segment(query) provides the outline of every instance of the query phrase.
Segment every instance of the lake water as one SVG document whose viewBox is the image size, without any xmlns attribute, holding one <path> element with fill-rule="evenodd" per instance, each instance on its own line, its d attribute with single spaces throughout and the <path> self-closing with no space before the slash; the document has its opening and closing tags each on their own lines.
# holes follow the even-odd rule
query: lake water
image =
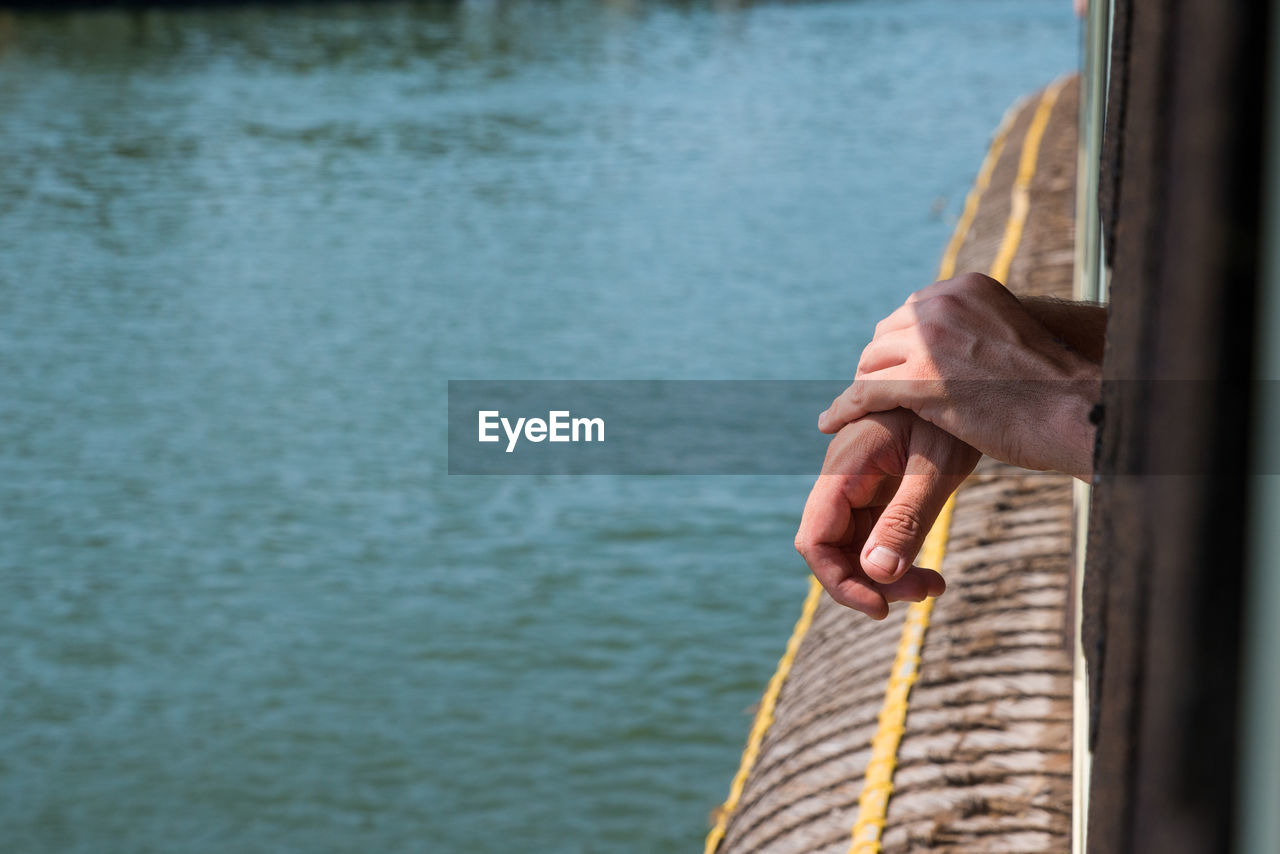
<svg viewBox="0 0 1280 854">
<path fill-rule="evenodd" d="M 0 16 L 0 815 L 0 851 L 48 852 L 667 852 L 699 850 L 710 810 L 725 796 L 757 700 L 796 616 L 807 576 L 790 543 L 811 477 L 448 477 L 443 447 L 448 379 L 838 379 L 849 375 L 874 322 L 929 279 L 994 125 L 1012 100 L 1076 65 L 1078 30 L 1066 0 L 897 0 L 752 6 L 576 2 L 399 3 Z"/>
</svg>

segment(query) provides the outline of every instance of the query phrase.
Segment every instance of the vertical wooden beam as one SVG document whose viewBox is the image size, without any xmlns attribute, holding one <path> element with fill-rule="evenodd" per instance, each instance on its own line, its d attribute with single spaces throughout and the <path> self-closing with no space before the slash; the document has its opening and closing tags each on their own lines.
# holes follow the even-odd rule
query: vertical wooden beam
<svg viewBox="0 0 1280 854">
<path fill-rule="evenodd" d="M 1104 376 L 1104 419 L 1100 434 L 1085 593 L 1085 647 L 1090 660 L 1093 764 L 1088 850 L 1100 854 L 1154 851 L 1171 854 L 1225 851 L 1230 844 L 1235 772 L 1240 600 L 1245 537 L 1251 324 L 1258 281 L 1259 184 L 1263 103 L 1265 4 L 1220 3 L 1213 0 L 1152 0 L 1118 4 L 1125 39 L 1113 59 L 1112 76 L 1124 95 L 1108 119 L 1115 170 L 1111 180 L 1112 302 Z"/>
</svg>

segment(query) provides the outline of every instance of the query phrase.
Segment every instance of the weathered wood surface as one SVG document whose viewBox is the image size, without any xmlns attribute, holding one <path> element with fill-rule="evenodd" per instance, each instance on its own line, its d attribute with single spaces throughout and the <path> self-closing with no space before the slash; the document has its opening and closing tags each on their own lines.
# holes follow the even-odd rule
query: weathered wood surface
<svg viewBox="0 0 1280 854">
<path fill-rule="evenodd" d="M 1249 508 L 1253 335 L 1275 335 L 1276 329 L 1253 328 L 1261 265 L 1265 119 L 1275 108 L 1275 93 L 1264 92 L 1273 4 L 1178 0 L 1117 0 L 1103 174 L 1112 277 L 1097 472 L 1091 509 L 1082 634 L 1090 672 L 1092 773 L 1087 849 L 1093 854 L 1192 854 L 1233 851 L 1239 758 L 1255 746 L 1239 742 L 1240 638 Z"/>
<path fill-rule="evenodd" d="M 1071 807 L 1071 669 L 1067 620 L 1071 555 L 1071 485 L 1066 476 L 1030 474 L 985 459 L 959 494 L 943 569 L 950 588 L 937 602 L 925 641 L 919 680 L 913 690 L 882 842 L 886 852 L 1064 852 L 1069 846 Z M 870 748 L 906 606 L 896 605 L 888 619 L 877 623 L 823 598 L 779 697 L 776 715 L 719 850 L 727 854 L 843 854 L 847 852 Z M 1017 292 L 1069 296 L 1071 290 L 1078 89 L 1072 82 L 1054 108 L 1031 189 L 1031 211 L 1007 284 Z M 1034 109 L 1034 98 L 1020 107 L 960 255 L 957 270 L 988 270 L 1003 236 L 1022 144 Z"/>
</svg>

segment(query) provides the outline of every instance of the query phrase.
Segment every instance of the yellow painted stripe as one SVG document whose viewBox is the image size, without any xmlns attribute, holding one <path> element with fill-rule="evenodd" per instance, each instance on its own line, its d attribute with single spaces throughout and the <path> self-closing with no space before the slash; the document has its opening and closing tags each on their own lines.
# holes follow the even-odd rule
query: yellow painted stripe
<svg viewBox="0 0 1280 854">
<path fill-rule="evenodd" d="M 852 832 L 851 853 L 880 852 L 880 839 L 891 794 L 898 747 L 903 734 L 911 688 L 918 676 L 921 651 L 934 602 L 931 597 L 908 608 L 878 721 L 877 731 L 871 742 L 872 754 L 869 759 L 859 800 L 859 813 Z M 948 542 L 950 521 L 955 502 L 953 497 L 944 506 L 922 548 L 916 564 L 935 569 L 940 567 Z"/>
<path fill-rule="evenodd" d="M 756 761 L 761 742 L 773 719 L 774 707 L 799 645 L 811 622 L 822 592 L 820 584 L 811 576 L 809 591 L 785 652 L 764 694 L 727 799 L 717 811 L 717 819 L 706 839 L 704 854 L 713 854 L 723 838 L 727 824 L 738 804 L 747 778 Z M 939 278 L 949 278 L 953 273 L 957 254 L 975 218 L 980 197 L 989 184 L 994 167 L 1003 149 L 1010 125 L 1021 107 L 1020 101 L 1008 111 L 997 130 L 974 184 L 968 195 L 956 228 L 943 256 Z M 927 554 L 934 540 L 932 532 L 922 548 L 922 555 Z M 940 515 L 949 517 L 952 505 L 949 501 Z"/>
<path fill-rule="evenodd" d="M 938 280 L 946 280 L 954 275 L 958 253 L 968 235 L 976 216 L 981 199 L 989 185 L 996 164 L 1002 153 L 1013 122 L 1022 109 L 1025 101 L 1020 99 L 1005 114 L 996 131 L 973 184 L 966 198 L 963 210 L 940 262 Z"/>
<path fill-rule="evenodd" d="M 1070 79 L 1064 76 L 1045 90 L 1026 133 L 1011 198 L 1011 210 L 999 251 L 989 271 L 991 277 L 1006 284 L 1013 260 L 1019 246 L 1029 211 L 1029 188 L 1036 171 L 1041 142 L 1056 102 L 1063 88 Z"/>
<path fill-rule="evenodd" d="M 760 702 L 751 730 L 727 799 L 719 809 L 716 821 L 705 841 L 704 854 L 714 854 L 724 836 L 729 819 L 737 806 L 747 779 L 758 757 L 760 747 L 766 733 L 773 721 L 777 700 L 801 643 L 811 624 L 822 593 L 822 586 L 811 576 L 808 592 L 801 611 L 785 650 Z"/>
<path fill-rule="evenodd" d="M 887 686 L 859 801 L 859 810 L 852 832 L 850 854 L 878 854 L 897 761 L 897 752 L 904 731 L 911 687 L 918 678 L 921 650 L 935 600 L 929 599 L 909 606 Z M 1024 140 L 1012 194 L 1010 215 L 990 276 L 1003 282 L 1018 248 L 1029 210 L 1029 186 L 1035 173 L 1040 145 L 1054 105 L 1068 77 L 1051 84 L 1041 97 Z M 997 160 L 1002 152 L 1012 116 L 1021 108 L 1018 104 L 1002 121 L 965 204 L 960 220 L 940 266 L 939 279 L 949 278 L 955 274 L 955 258 L 971 225 Z M 954 494 L 946 503 L 928 535 L 916 564 L 939 570 L 946 551 L 955 500 Z"/>
</svg>

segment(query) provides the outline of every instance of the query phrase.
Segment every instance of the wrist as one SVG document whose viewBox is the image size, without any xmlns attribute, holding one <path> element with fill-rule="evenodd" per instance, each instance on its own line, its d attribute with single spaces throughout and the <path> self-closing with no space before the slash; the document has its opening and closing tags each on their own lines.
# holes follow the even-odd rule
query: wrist
<svg viewBox="0 0 1280 854">
<path fill-rule="evenodd" d="M 1057 395 L 1056 409 L 1050 422 L 1053 428 L 1050 432 L 1050 438 L 1057 446 L 1051 458 L 1055 459 L 1054 469 L 1088 482 L 1092 475 L 1094 450 L 1097 427 L 1093 414 L 1101 399 L 1101 385 L 1096 366 L 1090 365 L 1065 383 L 1061 394 Z"/>
</svg>

